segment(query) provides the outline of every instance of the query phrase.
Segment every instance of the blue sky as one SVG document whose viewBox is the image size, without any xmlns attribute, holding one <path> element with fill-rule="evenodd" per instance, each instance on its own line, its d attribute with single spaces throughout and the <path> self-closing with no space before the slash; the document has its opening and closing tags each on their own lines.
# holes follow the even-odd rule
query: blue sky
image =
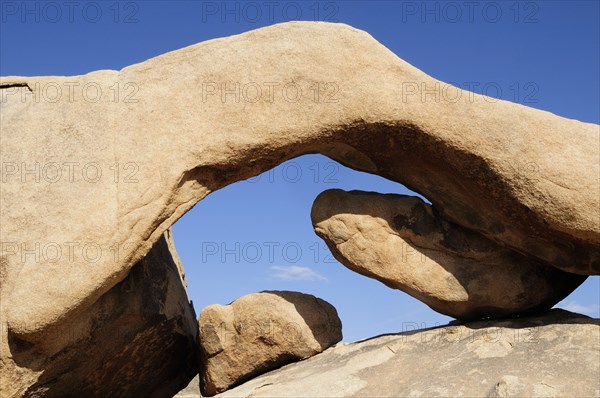
<svg viewBox="0 0 600 398">
<path fill-rule="evenodd" d="M 600 123 L 600 10 L 598 1 L 479 1 L 469 2 L 357 1 L 325 2 L 305 1 L 244 2 L 182 1 L 82 1 L 76 2 L 0 1 L 0 75 L 77 75 L 100 69 L 118 69 L 188 45 L 294 19 L 343 22 L 366 31 L 405 60 L 438 79 L 471 90 L 587 122 Z M 350 271 L 332 259 L 323 242 L 313 232 L 309 217 L 312 201 L 323 190 L 333 188 L 370 190 L 382 192 L 409 193 L 403 186 L 372 175 L 356 172 L 317 154 L 294 159 L 250 181 L 239 182 L 210 195 L 174 225 L 175 242 L 187 272 L 190 293 L 197 311 L 211 303 L 227 303 L 244 294 L 267 289 L 295 290 L 323 297 L 337 308 L 344 325 L 344 340 L 351 341 L 380 334 L 445 323 L 449 320 L 409 296 Z M 600 278 L 591 277 L 560 306 L 599 317 Z"/>
</svg>

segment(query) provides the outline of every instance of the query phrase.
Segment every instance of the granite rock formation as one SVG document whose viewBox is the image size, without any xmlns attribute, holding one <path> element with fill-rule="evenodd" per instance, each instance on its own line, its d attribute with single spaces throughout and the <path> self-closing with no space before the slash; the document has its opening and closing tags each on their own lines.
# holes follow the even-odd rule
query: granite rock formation
<svg viewBox="0 0 600 398">
<path fill-rule="evenodd" d="M 380 336 L 350 344 L 340 344 L 307 360 L 292 364 L 258 377 L 219 395 L 218 398 L 325 397 L 451 397 L 464 398 L 533 397 L 537 398 L 558 397 L 597 397 L 600 392 L 600 384 L 596 376 L 600 373 L 600 320 L 561 310 L 553 310 L 543 315 L 499 320 L 473 321 L 417 331 L 418 325 L 406 323 L 405 332 Z M 200 397 L 198 390 L 190 387 L 180 396 L 187 398 Z"/>
<path fill-rule="evenodd" d="M 133 267 L 128 276 L 105 294 L 76 319 L 56 326 L 60 330 L 51 334 L 43 344 L 30 344 L 20 340 L 5 328 L 1 328 L 0 385 L 0 397 L 98 397 L 171 397 L 185 386 L 198 372 L 199 351 L 197 342 L 198 330 L 194 310 L 187 296 L 183 271 L 172 241 L 171 232 L 167 231 L 153 247 L 146 257 Z"/>
<path fill-rule="evenodd" d="M 438 312 L 460 319 L 473 319 L 506 316 L 548 310 L 563 299 L 584 281 L 587 277 L 565 272 L 509 249 L 440 217 L 436 209 L 418 197 L 357 191 L 328 190 L 320 194 L 314 202 L 311 217 L 317 234 L 324 239 L 333 254 L 342 264 L 361 274 L 378 280 L 390 287 L 401 290 L 425 303 Z"/>
<path fill-rule="evenodd" d="M 212 305 L 203 309 L 199 317 L 201 358 L 200 378 L 202 391 L 205 396 L 211 396 L 259 375 L 278 368 L 289 363 L 314 356 L 342 340 L 342 325 L 334 307 L 325 301 L 314 296 L 297 292 L 281 291 L 266 291 L 243 296 L 226 306 Z"/>
<path fill-rule="evenodd" d="M 451 101 L 447 98 L 448 86 L 406 63 L 366 33 L 343 24 L 308 22 L 289 22 L 191 46 L 118 70 L 101 70 L 78 76 L 0 77 L 0 157 L 1 161 L 0 222 L 0 330 L 10 338 L 1 340 L 2 378 L 22 380 L 16 387 L 22 392 L 33 388 L 47 368 L 48 353 L 79 356 L 82 352 L 69 349 L 80 336 L 70 325 L 85 323 L 96 314 L 95 307 L 115 290 L 149 254 L 173 223 L 205 196 L 229 184 L 257 175 L 284 161 L 307 153 L 321 153 L 354 169 L 373 173 L 403 184 L 430 199 L 442 218 L 556 269 L 583 275 L 600 274 L 600 219 L 597 175 L 600 165 L 598 125 L 571 120 L 506 101 L 497 101 L 452 87 Z M 429 100 L 431 88 L 440 88 L 439 100 Z M 174 318 L 187 318 L 185 307 Z M 166 333 L 179 334 L 174 324 Z M 24 349 L 29 359 L 18 358 Z M 2 388 L 13 388 L 11 383 L 2 383 Z M 93 329 L 103 328 L 101 320 Z"/>
</svg>

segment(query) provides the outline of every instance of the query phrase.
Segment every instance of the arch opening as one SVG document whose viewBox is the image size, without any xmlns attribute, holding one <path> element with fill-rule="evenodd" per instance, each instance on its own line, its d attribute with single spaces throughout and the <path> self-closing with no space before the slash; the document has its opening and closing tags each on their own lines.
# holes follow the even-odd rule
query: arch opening
<svg viewBox="0 0 600 398">
<path fill-rule="evenodd" d="M 356 341 L 377 335 L 445 324 L 452 319 L 434 311 L 415 298 L 382 285 L 379 281 L 365 277 L 348 269 L 336 260 L 323 240 L 315 234 L 310 219 L 311 208 L 316 196 L 326 189 L 361 190 L 417 196 L 430 203 L 426 198 L 398 183 L 373 174 L 353 170 L 323 155 L 311 154 L 291 159 L 255 177 L 237 182 L 210 194 L 179 220 L 173 227 L 174 240 L 186 271 L 189 294 L 197 313 L 210 304 L 226 304 L 243 295 L 264 290 L 292 290 L 315 295 L 333 304 L 337 309 L 344 326 L 344 341 Z M 598 287 L 598 282 L 591 278 L 571 295 L 588 294 Z M 557 306 L 573 309 L 577 302 L 570 295 Z"/>
</svg>

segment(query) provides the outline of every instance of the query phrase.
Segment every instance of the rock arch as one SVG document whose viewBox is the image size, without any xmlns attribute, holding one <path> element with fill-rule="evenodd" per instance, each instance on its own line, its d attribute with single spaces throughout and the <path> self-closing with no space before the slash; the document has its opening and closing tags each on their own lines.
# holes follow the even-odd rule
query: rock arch
<svg viewBox="0 0 600 398">
<path fill-rule="evenodd" d="M 201 43 L 116 71 L 99 71 L 75 77 L 1 77 L 0 86 L 3 95 L 1 129 L 2 193 L 0 234 L 2 238 L 2 322 L 15 337 L 30 344 L 43 345 L 50 333 L 59 333 L 61 324 L 80 315 L 127 275 L 177 219 L 210 192 L 265 171 L 286 160 L 306 153 L 321 153 L 352 168 L 384 176 L 428 197 L 444 218 L 500 244 L 562 270 L 583 275 L 600 274 L 600 224 L 597 171 L 600 163 L 598 126 L 567 119 L 542 111 L 457 90 L 451 97 L 423 95 L 423 91 L 448 87 L 403 61 L 364 32 L 342 24 L 295 22 L 272 26 L 236 36 Z M 51 262 L 43 255 L 27 255 L 39 247 L 62 247 L 65 254 Z M 87 252 L 70 252 L 76 243 L 100 248 L 101 255 L 92 262 Z M 50 84 L 65 88 L 59 98 L 44 98 L 44 88 Z M 258 100 L 242 90 L 252 82 L 265 90 Z M 41 175 L 49 164 L 62 170 L 63 179 Z M 82 91 L 93 85 L 103 94 L 92 99 Z M 290 85 L 300 88 L 300 95 L 288 96 L 281 91 Z"/>
</svg>

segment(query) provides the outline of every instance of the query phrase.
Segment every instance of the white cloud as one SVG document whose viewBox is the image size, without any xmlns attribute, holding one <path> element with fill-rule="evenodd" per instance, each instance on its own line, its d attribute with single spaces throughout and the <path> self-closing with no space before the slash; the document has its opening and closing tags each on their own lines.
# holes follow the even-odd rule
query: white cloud
<svg viewBox="0 0 600 398">
<path fill-rule="evenodd" d="M 294 281 L 298 280 L 311 281 L 315 281 L 319 280 L 323 281 L 327 281 L 327 278 L 326 278 L 317 272 L 308 267 L 296 266 L 270 266 L 272 278 L 284 281 Z"/>
<path fill-rule="evenodd" d="M 567 303 L 560 303 L 555 307 L 561 308 L 573 312 L 591 315 L 596 315 L 600 308 L 600 305 L 590 305 L 588 306 L 582 305 L 573 300 Z"/>
</svg>

